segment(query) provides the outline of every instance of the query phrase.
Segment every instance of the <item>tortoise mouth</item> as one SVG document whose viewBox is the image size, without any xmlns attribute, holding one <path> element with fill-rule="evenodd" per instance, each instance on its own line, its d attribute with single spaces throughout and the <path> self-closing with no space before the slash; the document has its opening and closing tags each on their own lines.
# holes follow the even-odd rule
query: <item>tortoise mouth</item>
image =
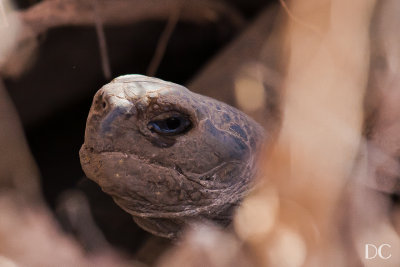
<svg viewBox="0 0 400 267">
<path fill-rule="evenodd" d="M 204 188 L 207 188 L 208 192 L 224 190 L 225 186 L 218 186 L 218 181 L 214 181 L 217 177 L 215 175 L 216 173 L 225 169 L 230 166 L 237 165 L 241 166 L 243 164 L 238 160 L 233 160 L 228 162 L 224 162 L 212 168 L 208 171 L 203 173 L 195 173 L 184 171 L 180 166 L 176 164 L 172 166 L 168 166 L 160 162 L 156 161 L 149 160 L 148 158 L 138 156 L 137 154 L 133 153 L 118 151 L 111 149 L 104 148 L 100 149 L 96 148 L 85 143 L 82 146 L 79 153 L 81 160 L 81 166 L 89 160 L 90 155 L 95 154 L 101 154 L 107 156 L 107 155 L 118 154 L 125 158 L 129 156 L 129 157 L 133 158 L 141 164 L 146 165 L 157 167 L 165 168 L 171 170 L 175 172 L 177 176 L 182 176 L 187 180 L 196 184 Z"/>
<path fill-rule="evenodd" d="M 184 173 L 179 166 L 170 167 L 164 166 L 156 162 L 150 162 L 149 159 L 141 158 L 134 154 L 129 154 L 121 152 L 104 150 L 99 151 L 85 144 L 81 147 L 80 154 L 81 164 L 84 171 L 88 178 L 99 184 L 103 191 L 112 196 L 117 205 L 131 215 L 143 218 L 149 218 L 170 219 L 182 217 L 191 217 L 220 212 L 236 205 L 243 196 L 244 192 L 242 187 L 236 184 L 229 187 L 221 188 L 215 187 L 215 183 L 207 178 L 217 172 L 226 168 L 227 164 L 232 164 L 232 162 L 224 163 L 204 174 L 199 175 Z M 169 203 L 164 200 L 163 196 L 175 192 L 177 187 L 168 192 L 168 188 L 157 197 L 155 192 L 150 194 L 141 191 L 146 189 L 150 190 L 140 172 L 150 166 L 155 169 L 160 173 L 169 173 L 178 180 L 184 180 L 193 187 L 191 193 L 184 188 L 177 188 L 186 192 L 188 197 L 184 199 L 173 198 Z M 117 177 L 113 171 L 117 166 L 121 166 L 133 173 L 127 176 L 122 173 Z M 198 192 L 198 197 L 192 199 L 192 192 Z M 126 165 L 120 165 L 122 161 L 126 161 Z"/>
</svg>

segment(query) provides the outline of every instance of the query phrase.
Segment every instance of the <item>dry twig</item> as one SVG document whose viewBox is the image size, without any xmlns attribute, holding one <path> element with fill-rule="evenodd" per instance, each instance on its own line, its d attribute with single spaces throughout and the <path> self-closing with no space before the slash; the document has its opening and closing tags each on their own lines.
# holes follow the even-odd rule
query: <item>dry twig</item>
<svg viewBox="0 0 400 267">
<path fill-rule="evenodd" d="M 155 75 L 158 68 L 164 55 L 166 48 L 173 32 L 178 22 L 183 5 L 181 4 L 170 16 L 168 20 L 167 24 L 164 30 L 161 35 L 158 43 L 153 57 L 148 68 L 147 73 L 148 76 L 153 76 Z"/>
</svg>

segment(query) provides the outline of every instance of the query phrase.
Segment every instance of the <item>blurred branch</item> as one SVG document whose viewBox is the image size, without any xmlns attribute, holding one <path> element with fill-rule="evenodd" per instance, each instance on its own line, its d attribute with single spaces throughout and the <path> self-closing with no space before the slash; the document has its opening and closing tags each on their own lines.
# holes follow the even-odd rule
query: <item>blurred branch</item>
<svg viewBox="0 0 400 267">
<path fill-rule="evenodd" d="M 214 0 L 204 0 L 202 1 L 192 0 L 79 0 L 45 0 L 23 11 L 14 11 L 3 18 L 13 27 L 16 27 L 14 21 L 20 21 L 22 28 L 17 41 L 16 49 L 5 59 L 0 58 L 3 62 L 0 71 L 3 76 L 15 77 L 21 74 L 24 70 L 30 66 L 32 55 L 37 46 L 36 40 L 39 35 L 44 33 L 53 28 L 65 26 L 95 26 L 99 41 L 103 71 L 106 78 L 111 76 L 111 71 L 107 56 L 106 41 L 103 28 L 109 25 L 124 25 L 147 20 L 167 20 L 176 13 L 176 10 L 180 10 L 179 19 L 182 21 L 187 21 L 195 23 L 204 23 L 217 22 L 222 18 L 226 19 L 236 28 L 241 28 L 244 24 L 244 20 L 240 13 L 222 1 Z M 0 48 L 5 45 L 0 43 Z"/>
<path fill-rule="evenodd" d="M 37 35 L 55 27 L 71 25 L 79 26 L 86 25 L 94 25 L 96 20 L 93 8 L 92 0 L 45 0 L 24 11 L 20 11 L 19 15 L 24 23 Z M 105 25 L 116 25 L 132 23 L 139 21 L 154 19 L 167 19 L 174 10 L 178 9 L 182 1 L 177 0 L 97 0 L 97 7 L 98 13 Z M 222 2 L 210 0 L 199 1 L 193 0 L 186 0 L 181 15 L 181 20 L 201 23 L 214 21 L 223 16 L 229 19 L 233 25 L 239 27 L 243 25 L 243 20 L 240 14 L 233 9 Z"/>
<path fill-rule="evenodd" d="M 0 208 L 1 212 L 0 227 L 0 266 L 7 262 L 11 266 L 54 266 L 58 265 L 69 266 L 132 266 L 133 262 L 124 259 L 109 247 L 98 253 L 87 255 L 77 243 L 61 231 L 47 208 L 41 200 L 41 194 L 39 186 L 39 176 L 37 168 L 28 148 L 19 119 L 0 78 L 0 190 Z"/>
<path fill-rule="evenodd" d="M 8 192 L 0 195 L 0 209 L 2 213 L 0 223 L 0 255 L 15 264 L 9 266 L 95 266 L 99 267 L 114 266 L 141 266 L 132 261 L 123 259 L 118 253 L 110 249 L 106 249 L 102 250 L 97 253 L 87 254 L 77 242 L 60 230 L 56 222 L 52 217 L 48 209 L 44 206 L 31 206 L 30 204 L 17 200 L 12 192 Z M 0 257 L 0 265 L 3 267 L 2 262 Z"/>
<path fill-rule="evenodd" d="M 111 79 L 111 68 L 109 60 L 106 39 L 105 35 L 103 22 L 98 10 L 98 0 L 93 0 L 93 5 L 95 12 L 95 24 L 96 32 L 99 44 L 100 53 L 102 65 L 103 74 L 106 79 L 109 80 Z"/>
<path fill-rule="evenodd" d="M 8 22 L 6 16 L 4 5 L 2 1 L 0 1 L 0 26 L 3 26 L 8 27 Z"/>
<path fill-rule="evenodd" d="M 197 93 L 203 94 L 240 108 L 265 126 L 269 129 L 275 128 L 279 120 L 279 109 L 280 103 L 279 88 L 281 80 L 281 65 L 283 61 L 280 59 L 282 44 L 281 28 L 284 23 L 282 14 L 279 6 L 271 6 L 260 13 L 259 17 L 255 20 L 244 30 L 240 36 L 233 41 L 221 52 L 204 67 L 188 85 L 189 88 Z M 251 90 L 256 86 L 260 94 L 249 101 L 253 109 L 249 110 L 239 102 L 245 98 L 238 97 L 238 91 L 242 91 L 244 96 L 250 99 L 255 90 Z M 261 100 L 261 104 L 258 108 L 254 100 Z M 248 81 L 245 83 L 239 83 L 242 81 Z"/>
<path fill-rule="evenodd" d="M 29 150 L 19 118 L 0 76 L 0 208 L 1 212 L 0 223 L 0 265 L 8 264 L 12 266 L 54 266 L 58 265 L 73 266 L 132 266 L 132 262 L 128 262 L 120 257 L 116 252 L 109 248 L 103 249 L 101 253 L 88 255 L 76 242 L 62 232 L 42 199 L 39 181 L 39 171 Z M 6 46 L 0 47 L 0 59 L 7 59 L 9 54 L 14 52 L 18 45 L 19 21 L 13 16 L 11 26 L 2 29 L 2 37 L 9 42 Z M 0 60 L 0 68 L 7 61 Z"/>
<path fill-rule="evenodd" d="M 182 8 L 181 4 L 170 16 L 168 20 L 167 24 L 163 32 L 160 37 L 159 41 L 157 45 L 155 53 L 150 63 L 147 73 L 148 76 L 154 76 L 160 64 L 171 36 L 179 20 Z"/>
</svg>

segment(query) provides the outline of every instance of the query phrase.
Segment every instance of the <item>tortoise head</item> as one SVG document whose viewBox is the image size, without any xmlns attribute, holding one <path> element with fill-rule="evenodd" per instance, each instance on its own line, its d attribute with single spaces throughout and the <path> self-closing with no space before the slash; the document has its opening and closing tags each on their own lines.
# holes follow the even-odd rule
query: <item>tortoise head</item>
<svg viewBox="0 0 400 267">
<path fill-rule="evenodd" d="M 87 121 L 84 143 L 80 151 L 81 164 L 87 176 L 99 184 L 106 193 L 110 194 L 118 205 L 133 216 L 136 222 L 143 228 L 157 235 L 168 237 L 174 237 L 188 220 L 197 219 L 211 219 L 225 224 L 229 223 L 233 209 L 247 192 L 254 175 L 257 149 L 263 140 L 263 130 L 258 124 L 241 112 L 225 104 L 210 98 L 193 93 L 181 85 L 139 75 L 125 75 L 117 78 L 99 90 L 94 97 Z"/>
</svg>

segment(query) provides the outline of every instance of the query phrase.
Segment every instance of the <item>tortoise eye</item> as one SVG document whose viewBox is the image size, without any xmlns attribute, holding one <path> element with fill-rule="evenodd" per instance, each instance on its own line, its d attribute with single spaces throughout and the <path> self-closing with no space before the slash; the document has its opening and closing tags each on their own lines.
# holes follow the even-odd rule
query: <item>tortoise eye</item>
<svg viewBox="0 0 400 267">
<path fill-rule="evenodd" d="M 148 128 L 152 131 L 162 135 L 178 135 L 187 132 L 191 128 L 192 124 L 190 120 L 185 116 L 176 112 L 175 114 L 162 114 L 154 118 L 148 124 Z"/>
</svg>

